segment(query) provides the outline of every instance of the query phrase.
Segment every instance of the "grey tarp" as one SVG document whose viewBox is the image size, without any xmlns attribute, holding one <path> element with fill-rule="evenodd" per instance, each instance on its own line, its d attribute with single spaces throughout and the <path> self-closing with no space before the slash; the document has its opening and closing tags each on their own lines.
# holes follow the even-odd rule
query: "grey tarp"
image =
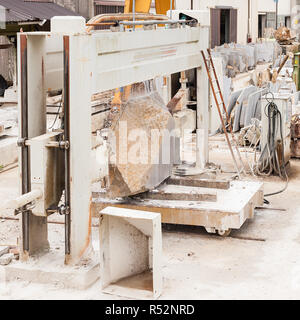
<svg viewBox="0 0 300 320">
<path fill-rule="evenodd" d="M 266 88 L 261 90 L 260 90 L 249 95 L 248 104 L 248 105 L 245 111 L 246 111 L 244 121 L 244 125 L 245 127 L 251 125 L 253 117 L 259 120 L 261 120 L 261 113 L 259 105 L 260 105 L 259 101 L 262 95 L 265 95 L 268 91 L 268 89 Z"/>
</svg>

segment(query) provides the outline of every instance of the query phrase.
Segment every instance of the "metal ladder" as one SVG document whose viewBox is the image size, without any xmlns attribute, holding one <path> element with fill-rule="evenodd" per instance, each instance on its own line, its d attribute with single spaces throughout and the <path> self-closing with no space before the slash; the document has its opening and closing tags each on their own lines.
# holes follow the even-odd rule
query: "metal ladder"
<svg viewBox="0 0 300 320">
<path fill-rule="evenodd" d="M 234 162 L 235 168 L 237 172 L 239 177 L 241 173 L 246 173 L 245 165 L 244 164 L 240 153 L 238 144 L 234 135 L 231 123 L 225 104 L 222 92 L 217 75 L 211 54 L 211 50 L 207 48 L 208 55 L 208 59 L 207 59 L 203 50 L 201 52 L 209 79 L 210 85 L 214 98 L 218 111 L 228 146 L 230 150 L 231 155 Z M 232 147 L 232 142 L 235 148 L 240 163 L 241 169 L 240 168 Z M 227 131 L 227 127 L 229 128 L 232 139 L 231 142 Z M 222 105 L 225 116 L 225 119 L 224 119 L 220 106 Z M 213 71 L 211 76 L 210 67 Z M 226 121 L 229 124 L 226 128 Z M 210 66 L 209 68 L 208 62 Z M 219 95 L 219 100 L 218 98 Z"/>
</svg>

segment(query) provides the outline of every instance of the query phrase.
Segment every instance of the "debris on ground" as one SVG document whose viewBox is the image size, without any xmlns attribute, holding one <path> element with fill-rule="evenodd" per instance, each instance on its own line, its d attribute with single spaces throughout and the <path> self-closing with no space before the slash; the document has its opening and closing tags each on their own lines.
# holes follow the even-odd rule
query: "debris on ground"
<svg viewBox="0 0 300 320">
<path fill-rule="evenodd" d="M 9 251 L 9 253 L 14 255 L 14 259 L 17 260 L 19 260 L 20 252 L 18 247 L 11 247 Z"/>
<path fill-rule="evenodd" d="M 291 123 L 291 153 L 293 158 L 300 158 L 300 114 L 297 114 L 293 116 Z"/>
<path fill-rule="evenodd" d="M 3 255 L 0 258 L 0 265 L 2 266 L 6 266 L 10 264 L 13 260 L 14 258 L 14 254 L 8 253 Z"/>
<path fill-rule="evenodd" d="M 253 119 L 253 124 L 248 126 L 241 129 L 239 136 L 239 145 L 244 147 L 245 146 L 250 146 L 254 147 L 258 146 L 260 140 L 261 132 L 261 124 L 259 120 L 255 119 Z"/>
<path fill-rule="evenodd" d="M 4 255 L 9 253 L 10 248 L 7 246 L 0 246 L 0 257 Z"/>
</svg>

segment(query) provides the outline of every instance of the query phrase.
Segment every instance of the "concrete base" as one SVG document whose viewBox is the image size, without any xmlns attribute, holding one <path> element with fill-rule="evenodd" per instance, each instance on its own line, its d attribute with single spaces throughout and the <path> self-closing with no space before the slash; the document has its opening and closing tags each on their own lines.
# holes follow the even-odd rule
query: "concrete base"
<svg viewBox="0 0 300 320">
<path fill-rule="evenodd" d="M 17 138 L 15 137 L 10 137 L 3 139 L 0 138 L 0 166 L 6 167 L 7 166 L 16 163 L 18 160 L 18 155 Z"/>
<path fill-rule="evenodd" d="M 60 288 L 65 289 L 70 289 L 85 290 L 94 284 L 99 278 L 100 273 L 99 268 L 99 264 L 93 260 L 87 261 L 80 266 L 67 266 L 63 264 L 64 259 L 62 255 L 55 252 L 50 252 L 44 256 L 36 259 L 31 258 L 28 262 L 14 262 L 3 268 L 4 272 L 4 281 L 8 282 L 15 281 L 26 281 L 34 283 L 59 285 Z"/>
</svg>

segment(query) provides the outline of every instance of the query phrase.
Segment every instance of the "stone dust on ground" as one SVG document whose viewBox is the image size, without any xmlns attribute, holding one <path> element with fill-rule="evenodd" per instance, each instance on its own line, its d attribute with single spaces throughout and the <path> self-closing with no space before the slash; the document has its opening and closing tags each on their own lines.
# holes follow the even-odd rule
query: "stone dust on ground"
<svg viewBox="0 0 300 320">
<path fill-rule="evenodd" d="M 289 188 L 285 193 L 269 198 L 271 208 L 284 209 L 286 211 L 267 210 L 257 211 L 254 219 L 248 222 L 239 230 L 233 232 L 231 237 L 225 238 L 207 234 L 204 228 L 174 227 L 163 230 L 163 267 L 164 287 L 161 299 L 185 299 L 189 300 L 208 299 L 300 299 L 300 199 L 299 194 L 300 160 L 292 160 Z M 0 283 L 0 299 L 121 299 L 118 297 L 101 294 L 99 281 L 86 291 L 69 290 L 61 288 L 59 284 L 45 285 L 22 282 L 14 282 L 6 284 Z M 0 174 L 0 201 L 14 198 L 18 193 L 18 169 L 13 170 Z M 16 221 L 0 220 L 0 245 L 16 245 L 20 225 Z M 64 230 L 62 225 L 49 225 L 49 236 L 51 244 L 55 246 L 63 246 L 63 234 Z M 265 192 L 272 192 L 283 187 L 285 183 L 276 177 L 265 178 Z M 230 170 L 231 160 L 218 151 L 212 150 L 212 159 L 215 163 L 223 165 Z M 98 235 L 98 229 L 93 227 L 93 241 L 97 243 Z M 14 217 L 12 212 L 2 212 L 1 215 Z M 262 241 L 248 240 L 242 240 L 239 238 L 254 238 Z"/>
</svg>

